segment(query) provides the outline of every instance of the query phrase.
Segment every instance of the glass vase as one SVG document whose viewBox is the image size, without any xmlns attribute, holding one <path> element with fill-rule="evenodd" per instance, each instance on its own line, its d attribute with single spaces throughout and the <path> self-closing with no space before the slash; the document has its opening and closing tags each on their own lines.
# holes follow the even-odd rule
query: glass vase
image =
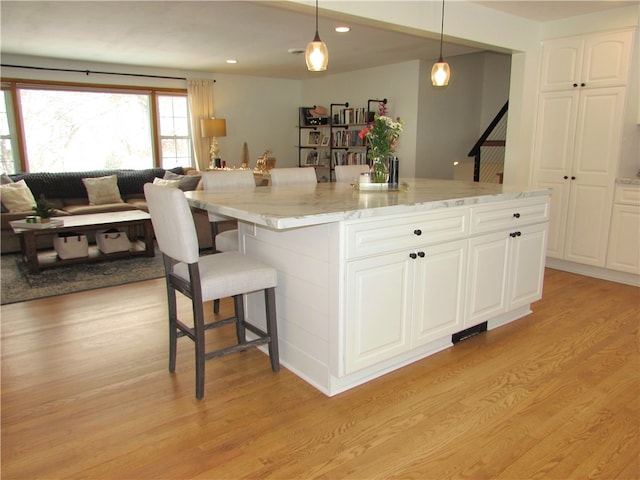
<svg viewBox="0 0 640 480">
<path fill-rule="evenodd" d="M 371 174 L 371 181 L 374 183 L 387 183 L 389 176 L 388 163 L 386 158 L 380 157 L 375 157 L 372 159 Z"/>
</svg>

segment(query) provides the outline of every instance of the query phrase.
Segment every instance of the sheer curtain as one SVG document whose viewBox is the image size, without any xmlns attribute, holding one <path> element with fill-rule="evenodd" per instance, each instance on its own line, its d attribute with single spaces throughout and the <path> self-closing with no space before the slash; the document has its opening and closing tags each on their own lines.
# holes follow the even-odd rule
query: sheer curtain
<svg viewBox="0 0 640 480">
<path fill-rule="evenodd" d="M 214 89 L 214 80 L 191 79 L 187 79 L 187 93 L 190 115 L 193 150 L 196 161 L 196 166 L 200 171 L 204 171 L 208 168 L 210 159 L 210 138 L 203 138 L 201 134 L 201 120 L 213 117 L 214 115 L 213 105 Z"/>
</svg>

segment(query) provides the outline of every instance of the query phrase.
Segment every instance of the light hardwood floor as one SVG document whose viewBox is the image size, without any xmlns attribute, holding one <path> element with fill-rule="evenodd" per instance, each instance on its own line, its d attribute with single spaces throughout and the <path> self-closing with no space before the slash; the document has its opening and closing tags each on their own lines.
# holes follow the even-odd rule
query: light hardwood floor
<svg viewBox="0 0 640 480">
<path fill-rule="evenodd" d="M 163 279 L 1 307 L 2 386 L 2 479 L 240 479 L 343 479 L 408 478 L 537 479 L 640 479 L 638 330 L 640 318 L 640 290 L 633 287 L 547 269 L 543 300 L 533 305 L 533 314 L 519 321 L 468 340 L 452 348 L 330 399 L 284 369 L 273 375 L 267 356 L 255 350 L 207 361 L 205 400 L 195 401 L 192 344 L 184 339 L 179 342 L 177 374 L 168 374 L 166 311 Z M 232 338 L 232 329 L 212 334 L 212 343 Z M 180 302 L 182 312 L 188 311 L 186 302 Z M 225 300 L 223 310 L 232 306 Z"/>
</svg>

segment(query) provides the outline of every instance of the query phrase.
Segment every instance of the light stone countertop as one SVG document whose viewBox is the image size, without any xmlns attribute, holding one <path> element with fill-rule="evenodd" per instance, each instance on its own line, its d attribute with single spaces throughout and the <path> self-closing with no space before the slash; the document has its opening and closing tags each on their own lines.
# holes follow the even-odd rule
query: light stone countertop
<svg viewBox="0 0 640 480">
<path fill-rule="evenodd" d="M 330 223 L 352 219 L 374 218 L 379 216 L 416 213 L 437 209 L 550 195 L 550 189 L 541 188 L 517 187 L 492 184 L 433 179 L 400 179 L 409 186 L 402 191 L 358 191 L 348 183 L 320 183 L 312 185 L 257 187 L 252 191 L 219 192 L 189 191 L 185 194 L 191 206 L 277 230 L 281 230 Z"/>
<path fill-rule="evenodd" d="M 640 178 L 636 177 L 620 177 L 616 179 L 616 183 L 620 185 L 640 185 Z"/>
</svg>

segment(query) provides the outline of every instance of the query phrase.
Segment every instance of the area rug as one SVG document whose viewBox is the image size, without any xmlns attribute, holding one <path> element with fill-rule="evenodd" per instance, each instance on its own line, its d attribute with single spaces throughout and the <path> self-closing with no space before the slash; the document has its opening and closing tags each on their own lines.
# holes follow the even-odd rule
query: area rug
<svg viewBox="0 0 640 480">
<path fill-rule="evenodd" d="M 117 259 L 89 264 L 68 265 L 44 270 L 38 274 L 29 274 L 20 254 L 1 255 L 0 260 L 0 277 L 1 305 L 64 294 L 142 281 L 162 277 L 164 272 L 161 254 L 156 251 L 155 257 L 151 258 L 142 256 L 126 259 Z"/>
</svg>

